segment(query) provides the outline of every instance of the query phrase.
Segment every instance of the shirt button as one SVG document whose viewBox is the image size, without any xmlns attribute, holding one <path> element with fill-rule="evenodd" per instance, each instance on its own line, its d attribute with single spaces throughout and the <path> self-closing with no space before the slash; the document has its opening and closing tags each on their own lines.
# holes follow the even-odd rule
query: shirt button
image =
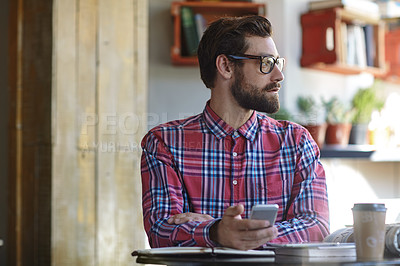
<svg viewBox="0 0 400 266">
<path fill-rule="evenodd" d="M 239 134 L 236 130 L 233 135 L 234 137 L 238 137 Z"/>
<path fill-rule="evenodd" d="M 237 155 L 237 153 L 235 152 L 233 152 L 233 156 L 236 157 Z"/>
<path fill-rule="evenodd" d="M 237 185 L 237 180 L 233 180 L 233 185 Z"/>
</svg>

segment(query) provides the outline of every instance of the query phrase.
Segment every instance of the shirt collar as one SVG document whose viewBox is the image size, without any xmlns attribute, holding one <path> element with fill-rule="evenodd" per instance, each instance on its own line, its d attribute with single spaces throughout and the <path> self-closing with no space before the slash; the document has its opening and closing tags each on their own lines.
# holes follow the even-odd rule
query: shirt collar
<svg viewBox="0 0 400 266">
<path fill-rule="evenodd" d="M 203 115 L 205 123 L 211 132 L 219 139 L 223 138 L 229 135 L 233 135 L 236 131 L 249 140 L 252 141 L 255 139 L 259 125 L 258 124 L 257 113 L 255 110 L 252 115 L 241 127 L 236 130 L 219 117 L 211 108 L 208 101 L 205 108 L 204 107 Z"/>
</svg>

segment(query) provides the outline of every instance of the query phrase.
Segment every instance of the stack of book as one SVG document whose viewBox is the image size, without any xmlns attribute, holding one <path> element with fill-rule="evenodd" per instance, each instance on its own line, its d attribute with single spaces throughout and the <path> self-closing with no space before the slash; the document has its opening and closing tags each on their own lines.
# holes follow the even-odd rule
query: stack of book
<svg viewBox="0 0 400 266">
<path fill-rule="evenodd" d="M 346 63 L 351 66 L 357 66 L 363 68 L 367 66 L 374 67 L 376 58 L 376 45 L 374 35 L 374 26 L 369 24 L 363 25 L 341 23 L 341 32 L 342 44 L 340 56 L 342 60 L 341 61 Z"/>
<path fill-rule="evenodd" d="M 367 0 L 327 0 L 323 1 L 315 1 L 309 3 L 309 9 L 315 13 L 320 10 L 325 11 L 337 8 L 340 10 L 335 14 L 343 14 L 337 16 L 346 16 L 354 19 L 342 19 L 338 29 L 329 31 L 327 29 L 326 38 L 326 49 L 329 51 L 336 50 L 338 57 L 338 61 L 349 66 L 362 68 L 371 67 L 379 67 L 379 56 L 377 39 L 380 16 L 379 8 L 377 3 Z M 356 19 L 359 17 L 364 19 Z M 322 38 L 322 36 L 317 37 Z"/>
<path fill-rule="evenodd" d="M 328 243 L 322 242 L 324 243 L 300 243 L 278 244 L 269 244 L 269 246 L 275 248 L 274 251 L 276 255 L 300 256 L 305 257 L 356 257 L 355 243 Z"/>
</svg>

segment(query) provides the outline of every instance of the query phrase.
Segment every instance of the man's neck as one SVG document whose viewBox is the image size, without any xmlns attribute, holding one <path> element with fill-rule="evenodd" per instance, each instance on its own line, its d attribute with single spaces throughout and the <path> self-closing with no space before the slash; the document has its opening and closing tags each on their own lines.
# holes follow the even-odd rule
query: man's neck
<svg viewBox="0 0 400 266">
<path fill-rule="evenodd" d="M 210 105 L 211 109 L 223 120 L 229 125 L 233 128 L 236 129 L 240 128 L 242 125 L 246 123 L 253 113 L 253 110 L 245 109 L 239 106 L 236 102 L 234 103 L 228 100 L 217 100 L 211 96 Z M 221 99 L 226 99 L 225 97 Z M 220 99 L 222 98 L 217 98 Z"/>
</svg>

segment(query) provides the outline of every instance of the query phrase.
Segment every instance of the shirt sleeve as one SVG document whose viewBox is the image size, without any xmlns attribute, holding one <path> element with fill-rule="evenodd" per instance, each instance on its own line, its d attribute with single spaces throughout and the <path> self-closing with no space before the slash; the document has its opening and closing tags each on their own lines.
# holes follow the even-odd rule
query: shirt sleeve
<svg viewBox="0 0 400 266">
<path fill-rule="evenodd" d="M 209 232 L 210 228 L 217 220 L 212 220 L 204 222 L 191 222 L 179 225 L 170 225 L 167 221 L 169 217 L 179 213 L 190 212 L 190 204 L 185 189 L 181 181 L 179 170 L 175 167 L 172 155 L 160 136 L 151 132 L 146 135 L 142 141 L 141 173 L 142 177 L 142 197 L 144 226 L 151 247 L 184 246 L 207 246 L 212 247 L 218 245 L 209 238 Z"/>
<path fill-rule="evenodd" d="M 286 209 L 282 221 L 275 224 L 278 230 L 278 237 L 270 242 L 279 242 L 283 243 L 290 242 L 299 242 L 322 241 L 324 237 L 329 234 L 329 213 L 325 172 L 319 158 L 320 151 L 317 145 L 308 132 L 304 132 L 301 137 L 299 148 L 297 152 L 297 157 L 296 168 L 294 174 L 294 181 L 291 193 L 290 203 Z"/>
</svg>

